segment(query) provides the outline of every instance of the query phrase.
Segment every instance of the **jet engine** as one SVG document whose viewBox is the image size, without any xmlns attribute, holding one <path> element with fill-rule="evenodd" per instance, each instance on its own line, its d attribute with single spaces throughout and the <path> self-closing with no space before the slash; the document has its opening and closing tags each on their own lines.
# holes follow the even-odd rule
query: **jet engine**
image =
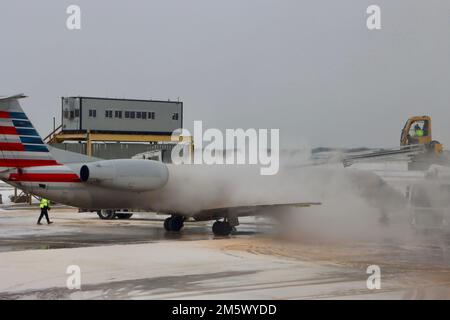
<svg viewBox="0 0 450 320">
<path fill-rule="evenodd" d="M 86 183 L 93 184 L 114 189 L 133 191 L 149 191 L 161 188 L 167 183 L 169 175 L 167 167 L 164 163 L 150 160 L 126 159 L 120 159 L 118 160 L 105 160 L 84 164 L 80 169 L 80 180 Z"/>
</svg>

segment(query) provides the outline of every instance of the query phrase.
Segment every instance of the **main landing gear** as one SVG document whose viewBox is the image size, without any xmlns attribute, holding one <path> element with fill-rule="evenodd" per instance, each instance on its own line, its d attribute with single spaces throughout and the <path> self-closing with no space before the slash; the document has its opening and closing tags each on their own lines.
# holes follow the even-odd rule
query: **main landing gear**
<svg viewBox="0 0 450 320">
<path fill-rule="evenodd" d="M 233 228 L 228 221 L 224 220 L 225 221 L 218 221 L 214 222 L 213 227 L 212 225 L 212 230 L 215 236 L 226 236 L 230 235 L 233 230 Z"/>
<path fill-rule="evenodd" d="M 174 215 L 170 217 L 165 219 L 164 223 L 164 227 L 166 231 L 168 231 L 177 232 L 181 230 L 184 225 L 184 222 L 185 218 L 181 216 L 178 216 Z"/>
<path fill-rule="evenodd" d="M 239 226 L 239 221 L 237 216 L 236 216 L 229 215 L 225 217 L 223 221 L 217 221 L 213 223 L 212 230 L 215 236 L 226 236 L 230 235 L 234 230 L 235 232 L 235 226 Z"/>
<path fill-rule="evenodd" d="M 212 226 L 212 230 L 215 236 L 227 236 L 231 234 L 235 230 L 235 226 L 240 225 L 237 218 L 231 218 L 227 217 L 222 221 L 215 221 Z M 183 228 L 184 224 L 186 218 L 182 216 L 178 215 L 173 215 L 165 219 L 164 223 L 164 227 L 166 231 L 174 232 L 178 232 Z"/>
</svg>

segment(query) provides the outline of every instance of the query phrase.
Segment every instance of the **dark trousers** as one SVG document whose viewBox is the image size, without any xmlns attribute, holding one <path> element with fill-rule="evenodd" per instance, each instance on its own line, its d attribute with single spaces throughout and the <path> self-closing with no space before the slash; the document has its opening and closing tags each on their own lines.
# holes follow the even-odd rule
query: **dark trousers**
<svg viewBox="0 0 450 320">
<path fill-rule="evenodd" d="M 41 220 L 45 215 L 45 217 L 47 221 L 48 224 L 50 221 L 48 215 L 48 210 L 45 206 L 44 208 L 41 208 L 41 213 L 38 220 L 38 222 L 39 224 Z"/>
</svg>

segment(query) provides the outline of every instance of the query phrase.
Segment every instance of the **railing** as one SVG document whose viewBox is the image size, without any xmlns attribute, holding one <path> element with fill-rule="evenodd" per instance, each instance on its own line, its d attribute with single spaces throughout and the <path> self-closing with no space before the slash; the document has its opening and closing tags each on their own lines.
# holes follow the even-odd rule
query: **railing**
<svg viewBox="0 0 450 320">
<path fill-rule="evenodd" d="M 58 131 L 62 128 L 62 124 L 61 124 L 43 139 L 46 143 L 50 142 L 53 138 L 53 137 L 57 132 Z"/>
</svg>

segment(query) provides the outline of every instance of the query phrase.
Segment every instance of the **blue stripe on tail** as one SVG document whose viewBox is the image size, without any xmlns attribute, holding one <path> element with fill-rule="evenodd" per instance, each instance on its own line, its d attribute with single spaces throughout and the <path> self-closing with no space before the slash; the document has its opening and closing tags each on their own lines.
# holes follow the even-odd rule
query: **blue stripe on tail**
<svg viewBox="0 0 450 320">
<path fill-rule="evenodd" d="M 25 144 L 25 143 L 38 144 L 44 144 L 42 140 L 38 137 L 20 137 L 21 142 Z"/>
<path fill-rule="evenodd" d="M 14 127 L 18 127 L 33 128 L 32 124 L 31 123 L 31 122 L 23 120 L 12 120 Z"/>
<path fill-rule="evenodd" d="M 36 130 L 32 129 L 28 129 L 16 128 L 17 133 L 21 136 L 36 136 L 38 137 L 39 135 Z"/>
<path fill-rule="evenodd" d="M 48 152 L 48 150 L 46 146 L 44 145 L 34 145 L 24 144 L 24 151 L 37 152 Z"/>
<path fill-rule="evenodd" d="M 21 119 L 28 120 L 28 119 L 25 113 L 19 112 L 11 112 L 10 113 L 9 112 L 10 118 L 15 119 Z"/>
</svg>

